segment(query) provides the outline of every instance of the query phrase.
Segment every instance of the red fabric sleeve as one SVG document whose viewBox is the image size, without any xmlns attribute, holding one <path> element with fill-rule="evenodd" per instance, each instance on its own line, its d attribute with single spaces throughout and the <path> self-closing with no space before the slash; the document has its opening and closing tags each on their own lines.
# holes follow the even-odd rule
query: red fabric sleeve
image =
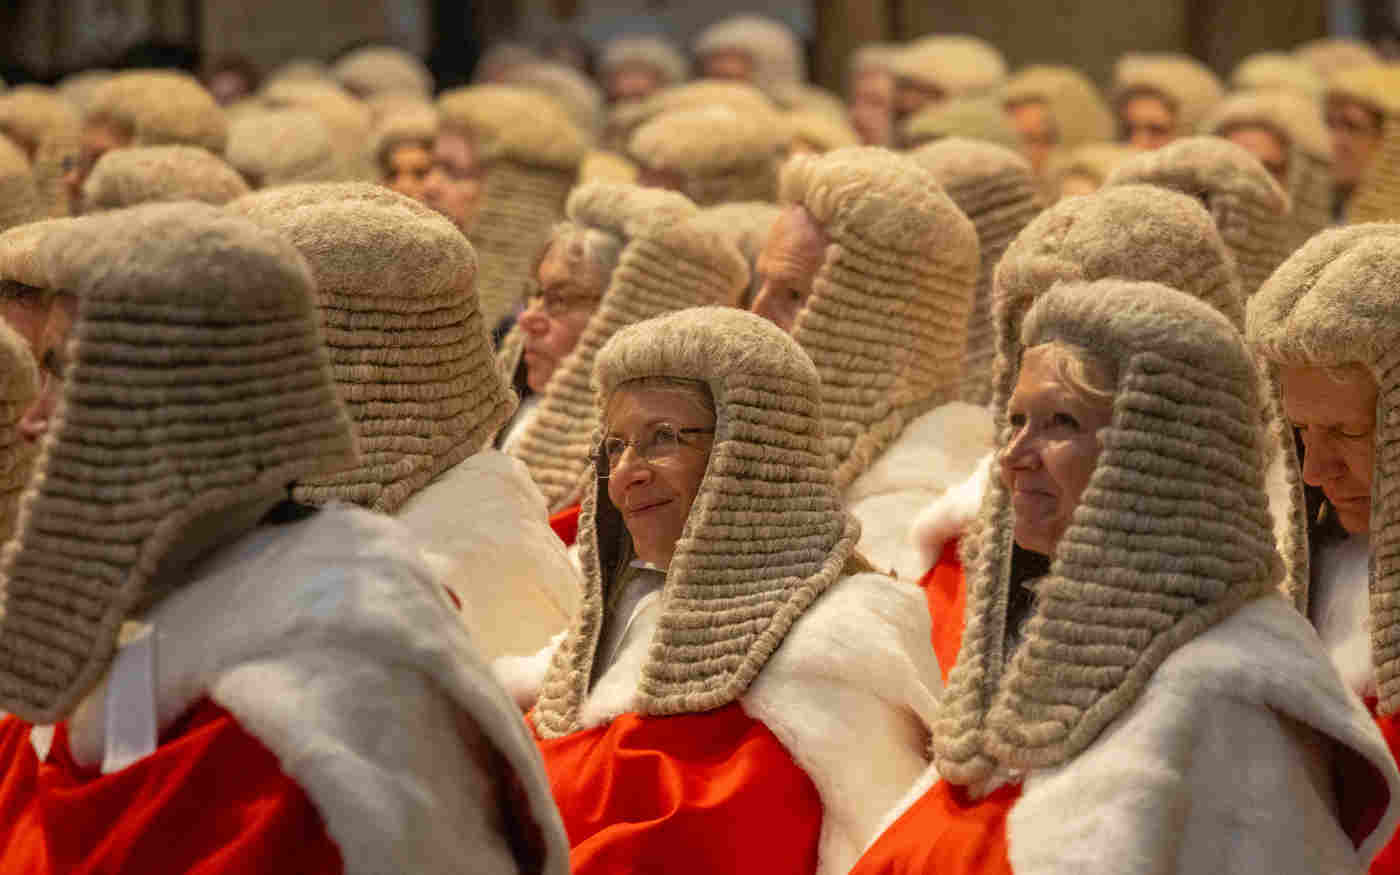
<svg viewBox="0 0 1400 875">
<path fill-rule="evenodd" d="M 1339 761 L 1338 792 L 1341 819 L 1354 843 L 1359 845 L 1377 826 L 1390 802 L 1388 789 L 1384 781 L 1369 764 L 1357 758 Z M 1396 832 L 1373 861 L 1369 871 L 1373 875 L 1400 875 L 1400 832 Z M 1376 697 L 1369 696 L 1363 701 L 1380 729 L 1393 758 L 1400 749 L 1400 728 L 1394 716 L 1382 716 L 1378 714 Z"/>
<path fill-rule="evenodd" d="M 814 785 L 768 728 L 734 704 L 711 712 L 664 717 L 621 716 L 605 726 L 539 742 L 551 783 L 570 841 L 573 875 L 664 871 L 669 875 L 810 875 L 815 871 L 822 818 L 821 800 Z"/>
<path fill-rule="evenodd" d="M 956 660 L 962 637 L 966 602 L 966 589 L 964 571 L 958 556 L 958 539 L 953 539 L 945 544 L 938 560 L 919 582 L 925 593 L 931 621 L 933 647 L 945 684 L 950 670 Z"/>
<path fill-rule="evenodd" d="M 963 787 L 940 780 L 883 833 L 851 871 L 850 875 L 1011 875 L 1005 820 L 1020 794 L 1020 785 L 1007 785 L 978 801 L 969 800 Z"/>
<path fill-rule="evenodd" d="M 566 546 L 573 546 L 577 539 L 581 506 L 576 504 L 551 516 L 549 522 L 552 529 Z"/>
<path fill-rule="evenodd" d="M 0 723 L 0 766 L 6 778 L 0 785 L 0 869 L 9 875 L 48 873 L 118 873 L 216 875 L 239 873 L 341 873 L 343 863 L 314 806 L 299 786 L 281 771 L 276 757 L 220 707 L 203 699 L 168 732 L 155 753 L 110 776 L 77 765 L 70 756 L 65 726 L 58 727 L 49 759 L 40 764 L 28 739 L 30 726 L 12 718 Z"/>
</svg>

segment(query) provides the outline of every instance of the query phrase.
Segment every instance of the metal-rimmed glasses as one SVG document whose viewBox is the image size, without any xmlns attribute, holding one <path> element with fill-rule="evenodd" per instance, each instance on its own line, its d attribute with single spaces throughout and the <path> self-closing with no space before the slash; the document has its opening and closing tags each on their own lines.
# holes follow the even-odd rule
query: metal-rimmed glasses
<svg viewBox="0 0 1400 875">
<path fill-rule="evenodd" d="M 563 294 L 558 291 L 541 289 L 536 282 L 528 282 L 522 295 L 520 306 L 522 313 L 538 303 L 543 314 L 550 318 L 557 318 L 571 311 L 584 307 L 595 307 L 600 301 L 602 296 L 586 294 Z"/>
<path fill-rule="evenodd" d="M 682 428 L 669 423 L 658 423 L 641 439 L 629 440 L 616 436 L 605 437 L 591 455 L 599 478 L 607 478 L 610 472 L 619 466 L 628 447 L 633 447 L 641 458 L 650 465 L 678 454 L 681 447 L 693 447 L 697 445 L 685 437 L 692 434 L 714 434 L 715 428 Z"/>
</svg>

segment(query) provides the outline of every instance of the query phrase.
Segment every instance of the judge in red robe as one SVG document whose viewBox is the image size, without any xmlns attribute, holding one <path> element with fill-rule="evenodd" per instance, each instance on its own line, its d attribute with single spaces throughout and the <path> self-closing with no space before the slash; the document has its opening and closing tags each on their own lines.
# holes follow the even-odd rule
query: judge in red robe
<svg viewBox="0 0 1400 875">
<path fill-rule="evenodd" d="M 317 510 L 289 501 L 289 484 L 338 471 L 356 459 L 355 436 L 335 394 L 305 264 L 282 237 L 202 204 L 171 204 L 115 212 L 55 231 L 40 250 L 54 287 L 72 290 L 81 300 L 59 414 L 3 564 L 5 598 L 0 627 L 0 706 L 12 714 L 0 722 L 0 868 L 7 873 L 138 872 L 567 872 L 566 841 L 530 738 L 474 650 L 443 589 L 400 523 L 343 505 Z"/>
<path fill-rule="evenodd" d="M 571 843 L 576 874 L 638 871 L 756 873 L 845 873 L 874 833 L 877 818 L 925 768 L 926 728 L 938 686 L 921 596 L 914 587 L 868 571 L 853 550 L 859 527 L 841 510 L 824 445 L 815 369 L 794 341 L 763 319 L 734 310 L 707 307 L 652 320 L 621 330 L 600 353 L 594 375 L 603 437 L 580 519 L 579 540 L 586 581 L 584 609 L 565 637 L 533 660 L 497 661 L 530 716 Z"/>
<path fill-rule="evenodd" d="M 1276 591 L 1284 576 L 1264 487 L 1265 434 L 1258 421 L 1260 379 L 1239 334 L 1209 306 L 1164 286 L 1110 280 L 1059 285 L 1038 299 L 1017 329 L 1000 335 L 1019 338 L 998 376 L 996 401 L 1007 423 L 980 520 L 966 537 L 965 622 L 933 736 L 935 764 L 893 811 L 853 874 L 904 873 L 1232 872 L 1255 873 L 1359 872 L 1374 858 L 1400 819 L 1400 776 L 1361 704 L 1346 691 L 1306 623 Z M 1364 782 L 1385 802 L 1372 817 L 1339 806 L 1338 777 Z"/>
<path fill-rule="evenodd" d="M 1393 594 L 1400 585 L 1400 573 L 1389 546 L 1400 529 L 1400 513 L 1390 496 L 1400 478 L 1391 450 L 1400 438 L 1394 422 L 1400 345 L 1400 293 L 1392 279 L 1400 268 L 1400 232 L 1394 224 L 1361 224 L 1320 233 L 1292 255 L 1248 303 L 1248 338 L 1255 351 L 1271 365 L 1279 390 L 1282 410 L 1297 437 L 1302 454 L 1301 476 L 1308 489 L 1307 511 L 1298 515 L 1298 528 L 1305 526 L 1312 570 L 1310 585 L 1298 600 L 1347 687 L 1366 704 L 1394 756 L 1400 755 L 1400 688 L 1397 684 Z M 1390 800 L 1371 783 L 1351 773 L 1339 785 L 1342 808 L 1382 822 Z M 1400 836 L 1391 829 L 1388 843 L 1371 866 L 1372 873 L 1400 873 Z"/>
</svg>

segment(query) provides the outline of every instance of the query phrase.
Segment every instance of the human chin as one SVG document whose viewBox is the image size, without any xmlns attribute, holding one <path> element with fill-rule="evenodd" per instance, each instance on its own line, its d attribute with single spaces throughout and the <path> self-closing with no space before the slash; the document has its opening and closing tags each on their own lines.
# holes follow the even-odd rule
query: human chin
<svg viewBox="0 0 1400 875">
<path fill-rule="evenodd" d="M 549 358 L 533 353 L 527 353 L 525 357 L 526 361 L 526 381 L 531 391 L 538 394 L 544 391 L 555 368 L 553 360 Z"/>
<path fill-rule="evenodd" d="M 668 564 L 683 525 L 677 526 L 673 511 L 676 501 L 670 501 L 644 507 L 640 510 L 624 512 L 624 519 L 637 556 L 642 560 L 661 566 Z"/>
<path fill-rule="evenodd" d="M 1052 552 L 1065 527 L 1062 518 L 1057 514 L 1058 506 L 1053 498 L 1032 493 L 1019 493 L 1013 499 L 1014 521 L 1013 536 L 1016 544 L 1024 549 L 1049 556 Z"/>
</svg>

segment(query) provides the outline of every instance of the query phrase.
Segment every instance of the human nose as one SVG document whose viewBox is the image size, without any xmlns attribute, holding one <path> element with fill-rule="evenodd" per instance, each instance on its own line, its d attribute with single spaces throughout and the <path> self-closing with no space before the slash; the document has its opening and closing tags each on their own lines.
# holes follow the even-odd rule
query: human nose
<svg viewBox="0 0 1400 875">
<path fill-rule="evenodd" d="M 785 331 L 789 330 L 789 320 L 779 304 L 779 296 L 774 290 L 770 282 L 764 281 L 760 287 L 751 307 L 751 311 L 781 328 Z"/>
<path fill-rule="evenodd" d="M 1305 433 L 1302 473 L 1303 478 L 1306 483 L 1313 486 L 1321 486 L 1339 477 L 1344 469 L 1340 456 L 1326 439 L 1309 439 Z"/>
<path fill-rule="evenodd" d="M 18 430 L 23 438 L 32 443 L 38 442 L 47 432 L 57 402 L 58 392 L 61 381 L 52 375 L 46 375 L 42 392 L 24 413 L 17 425 Z"/>
<path fill-rule="evenodd" d="M 444 174 L 440 168 L 434 167 L 424 176 L 422 189 L 425 198 L 432 199 L 436 199 L 440 194 Z"/>
<path fill-rule="evenodd" d="M 634 443 L 628 443 L 623 448 L 615 463 L 611 464 L 610 478 L 614 480 L 621 486 L 645 482 L 651 478 L 653 472 L 650 464 Z"/>
<path fill-rule="evenodd" d="M 533 298 L 527 302 L 525 309 L 521 313 L 517 321 L 523 331 L 534 336 L 541 336 L 548 332 L 549 320 L 539 299 Z"/>
<path fill-rule="evenodd" d="M 760 284 L 751 306 L 751 312 L 773 321 L 773 318 L 769 311 L 770 307 L 771 292 L 769 284 L 765 281 Z"/>
<path fill-rule="evenodd" d="M 1014 432 L 1010 440 L 1001 453 L 1000 464 L 1004 472 L 1035 469 L 1040 463 L 1038 441 L 1029 426 L 1023 426 Z"/>
<path fill-rule="evenodd" d="M 80 162 L 63 172 L 62 180 L 75 211 L 82 198 L 82 188 L 85 181 L 86 174 Z"/>
</svg>

